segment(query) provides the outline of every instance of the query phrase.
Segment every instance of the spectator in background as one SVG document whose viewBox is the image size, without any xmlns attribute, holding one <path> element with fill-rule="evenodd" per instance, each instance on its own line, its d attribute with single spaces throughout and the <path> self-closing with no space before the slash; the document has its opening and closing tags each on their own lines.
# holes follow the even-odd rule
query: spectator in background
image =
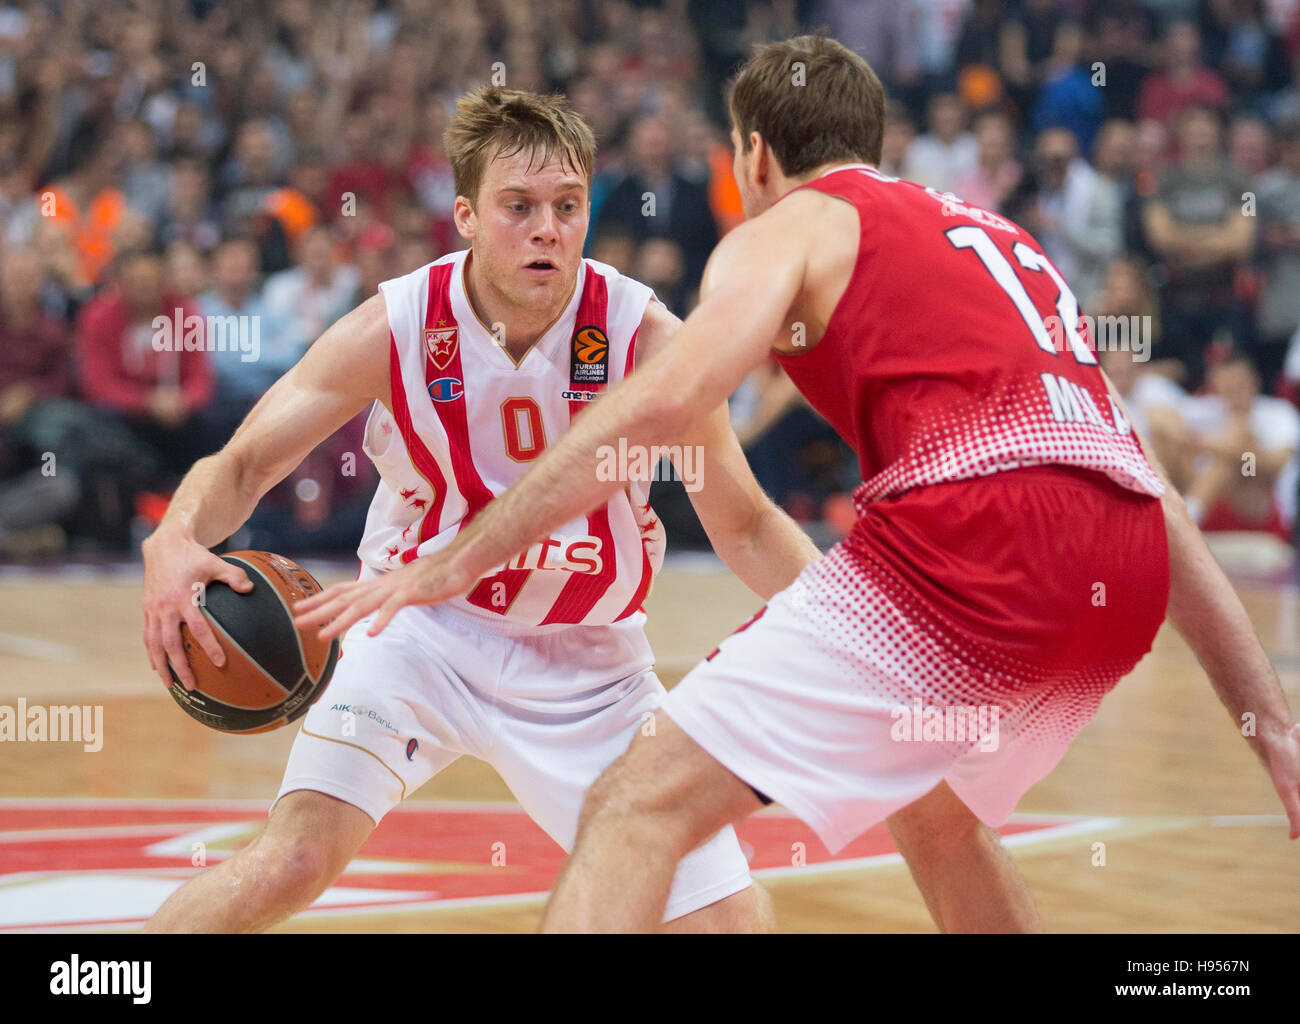
<svg viewBox="0 0 1300 1024">
<path fill-rule="evenodd" d="M 285 353 L 302 353 L 336 320 L 351 309 L 359 280 L 355 266 L 338 262 L 332 237 L 327 228 L 317 227 L 308 231 L 297 245 L 296 266 L 267 278 L 264 290 L 266 308 L 272 322 L 283 335 L 278 341 Z"/>
<path fill-rule="evenodd" d="M 1163 70 L 1149 75 L 1143 82 L 1138 99 L 1139 118 L 1170 122 L 1190 108 L 1200 106 L 1222 111 L 1227 109 L 1229 101 L 1228 88 L 1223 78 L 1213 69 L 1206 67 L 1202 59 L 1200 32 L 1192 22 L 1180 21 L 1171 24 L 1162 40 Z"/>
<path fill-rule="evenodd" d="M 1096 61 L 1103 63 L 1106 87 L 1100 90 L 1109 118 L 1136 122 L 1138 118 L 1137 101 L 1142 82 L 1150 70 L 1147 62 L 1149 16 L 1136 4 L 1102 10 L 1097 17 L 1093 50 Z"/>
<path fill-rule="evenodd" d="M 119 547 L 125 540 L 132 481 L 142 481 L 158 468 L 155 457 L 124 428 L 75 399 L 73 338 L 66 324 L 44 312 L 40 301 L 43 273 L 39 257 L 32 250 L 10 249 L 0 263 L 0 555 L 25 556 L 62 550 L 67 540 L 63 527 L 75 519 L 82 533 Z"/>
<path fill-rule="evenodd" d="M 1288 86 L 1290 70 L 1284 46 L 1266 23 L 1262 0 L 1207 0 L 1202 19 L 1205 61 L 1222 75 L 1238 102 L 1262 108 L 1266 99 Z"/>
<path fill-rule="evenodd" d="M 1186 433 L 1183 438 L 1183 453 L 1192 475 L 1184 495 L 1190 515 L 1205 530 L 1260 530 L 1290 541 L 1290 525 L 1294 518 L 1295 455 L 1300 446 L 1300 414 L 1290 402 L 1260 395 L 1258 374 L 1249 358 L 1237 355 L 1209 371 L 1210 394 L 1190 400 L 1185 408 Z"/>
<path fill-rule="evenodd" d="M 879 168 L 883 174 L 907 180 L 915 180 L 909 158 L 910 148 L 916 136 L 916 125 L 908 108 L 899 101 L 887 101 L 882 138 L 882 154 Z"/>
<path fill-rule="evenodd" d="M 683 289 L 685 269 L 681 248 L 669 239 L 651 238 L 642 243 L 637 252 L 631 276 L 652 288 L 657 298 L 678 316 L 684 318 L 689 310 L 690 298 Z"/>
<path fill-rule="evenodd" d="M 1109 266 L 1124 252 L 1125 205 L 1132 188 L 1132 161 L 1135 144 L 1135 129 L 1127 121 L 1113 120 L 1105 124 L 1097 137 L 1092 166 L 1080 160 L 1072 163 L 1066 179 L 1063 218 L 1065 240 L 1072 253 L 1075 269 L 1070 283 L 1085 310 L 1089 310 L 1104 285 Z"/>
<path fill-rule="evenodd" d="M 1300 122 L 1290 122 L 1279 132 L 1280 164 L 1257 179 L 1259 238 L 1258 256 L 1263 285 L 1256 309 L 1256 345 L 1253 352 L 1265 391 L 1271 393 L 1285 358 L 1290 339 L 1300 326 Z"/>
<path fill-rule="evenodd" d="M 689 293 L 698 288 L 705 264 L 719 237 L 705 190 L 676 171 L 670 129 L 661 118 L 647 115 L 634 123 L 628 145 L 628 169 L 603 204 L 596 230 L 597 236 L 610 224 L 618 224 L 639 244 L 652 237 L 669 238 L 681 248 L 685 266 L 684 286 Z"/>
<path fill-rule="evenodd" d="M 1218 331 L 1228 331 L 1237 346 L 1249 346 L 1251 339 L 1250 323 L 1236 290 L 1236 270 L 1253 250 L 1256 218 L 1244 215 L 1242 197 L 1250 185 L 1222 157 L 1220 124 L 1216 113 L 1206 108 L 1191 108 L 1177 122 L 1181 159 L 1162 177 L 1156 196 L 1146 203 L 1144 225 L 1147 241 L 1166 269 L 1167 279 L 1162 297 L 1162 315 L 1166 350 L 1187 366 L 1189 387 L 1196 388 L 1203 374 L 1206 347 Z"/>
<path fill-rule="evenodd" d="M 1066 128 L 1074 134 L 1081 152 L 1090 153 L 1097 133 L 1106 115 L 1106 108 L 1101 89 L 1093 81 L 1093 72 L 1084 68 L 1081 63 L 1083 37 L 1081 28 L 1077 23 L 1063 22 L 1057 29 L 1052 50 L 1042 74 L 1042 83 L 1032 107 L 1031 122 L 1037 131 L 1052 127 Z"/>
<path fill-rule="evenodd" d="M 1247 179 L 1252 179 L 1266 171 L 1273 164 L 1273 138 L 1268 123 L 1253 113 L 1235 116 L 1230 123 L 1228 135 L 1228 162 Z"/>
<path fill-rule="evenodd" d="M 180 475 L 204 452 L 195 431 L 197 419 L 213 397 L 213 378 L 206 351 L 186 351 L 174 330 L 175 311 L 179 309 L 183 318 L 195 313 L 194 307 L 166 289 L 162 259 L 152 252 L 137 252 L 121 257 L 118 285 L 102 293 L 82 309 L 78 325 L 81 392 L 91 404 L 110 413 L 140 441 L 159 454 L 164 470 Z M 160 317 L 168 323 L 162 334 L 154 322 Z"/>
<path fill-rule="evenodd" d="M 828 26 L 828 34 L 859 54 L 870 64 L 890 92 L 915 85 L 920 69 L 920 58 L 916 19 L 906 0 L 819 0 L 812 21 Z"/>
<path fill-rule="evenodd" d="M 935 95 L 930 101 L 927 114 L 928 132 L 915 139 L 910 146 L 907 162 L 915 181 L 944 193 L 953 191 L 958 181 L 976 172 L 978 161 L 978 149 L 974 136 L 965 129 L 965 112 L 957 96 L 949 93 Z"/>
<path fill-rule="evenodd" d="M 590 245 L 589 257 L 612 266 L 621 273 L 630 274 L 639 248 L 630 230 L 619 223 L 607 222 L 601 224 L 598 231 L 594 233 Z"/>
<path fill-rule="evenodd" d="M 1187 437 L 1183 419 L 1191 397 L 1172 380 L 1135 359 L 1133 352 L 1110 348 L 1098 352 L 1100 365 L 1119 393 L 1130 421 L 1145 447 L 1166 469 L 1175 485 L 1185 485 L 1188 481 L 1183 472 L 1181 446 Z"/>
<path fill-rule="evenodd" d="M 1062 73 L 1058 56 L 1059 32 L 1065 22 L 1056 0 L 1022 0 L 1019 10 L 1004 21 L 999 43 L 999 63 L 1011 97 L 1020 109 L 1029 109 L 1045 84 Z M 1070 60 L 1071 65 L 1078 61 L 1077 52 Z M 1076 27 L 1074 34 L 1077 39 L 1079 33 Z"/>
<path fill-rule="evenodd" d="M 1027 176 L 1023 186 L 1009 199 L 1007 212 L 1036 238 L 1045 253 L 1056 265 L 1067 282 L 1072 284 L 1077 279 L 1079 261 L 1067 221 L 1070 199 L 1091 181 L 1092 170 L 1079 158 L 1076 137 L 1065 128 L 1049 128 L 1040 133 L 1036 141 L 1032 175 Z"/>
<path fill-rule="evenodd" d="M 156 244 L 165 248 L 177 242 L 185 242 L 196 246 L 204 252 L 210 252 L 221 238 L 220 220 L 212 203 L 210 177 L 204 164 L 195 159 L 179 158 L 172 163 L 168 176 L 168 184 L 163 193 L 165 200 L 157 219 L 155 236 Z"/>
<path fill-rule="evenodd" d="M 916 26 L 917 52 L 921 91 L 925 94 L 952 90 L 955 84 L 953 72 L 953 56 L 963 24 L 971 6 L 971 0 L 908 0 Z"/>
<path fill-rule="evenodd" d="M 15 432 L 42 402 L 71 398 L 73 393 L 72 354 L 71 337 L 65 325 L 42 310 L 40 299 L 43 273 L 39 257 L 31 249 L 9 248 L 0 262 L 0 478 L 13 471 Z"/>
<path fill-rule="evenodd" d="M 1004 0 L 973 0 L 973 6 L 965 20 L 958 37 L 954 58 L 955 66 L 982 65 L 1000 72 L 1003 66 L 1006 6 Z"/>
<path fill-rule="evenodd" d="M 740 195 L 733 173 L 733 151 L 729 141 L 698 109 L 693 108 L 683 112 L 683 174 L 706 189 L 714 219 L 723 235 L 744 221 L 744 213 Z"/>
<path fill-rule="evenodd" d="M 974 133 L 977 149 L 977 166 L 973 172 L 958 176 L 953 191 L 965 201 L 979 207 L 997 212 L 1019 184 L 1023 174 L 1023 168 L 1014 156 L 1015 138 L 1014 126 L 1009 116 L 1002 111 L 994 110 L 979 115 L 974 122 Z"/>
<path fill-rule="evenodd" d="M 182 297 L 188 304 L 192 304 L 198 297 L 208 290 L 208 258 L 200 248 L 186 241 L 177 241 L 167 248 L 165 255 L 165 272 L 168 290 Z"/>
<path fill-rule="evenodd" d="M 83 125 L 77 129 L 69 146 L 69 173 L 61 179 L 38 189 L 29 206 L 11 221 L 8 241 L 23 243 L 34 240 L 39 225 L 51 224 L 61 233 L 74 260 L 66 286 L 75 296 L 84 297 L 97 285 L 116 251 L 115 235 L 127 212 L 125 197 L 116 184 L 121 159 L 94 125 Z"/>
<path fill-rule="evenodd" d="M 149 125 L 141 119 L 127 119 L 119 122 L 114 130 L 112 144 L 119 151 L 121 162 L 118 179 L 127 205 L 142 214 L 152 223 L 158 223 L 166 206 L 170 174 L 166 166 L 157 159 L 154 137 Z"/>
<path fill-rule="evenodd" d="M 216 392 L 203 427 L 207 447 L 214 450 L 226 442 L 258 398 L 299 358 L 306 346 L 274 316 L 259 286 L 257 246 L 250 239 L 234 237 L 221 243 L 212 257 L 212 288 L 198 298 L 198 311 L 208 324 L 219 325 L 226 340 L 225 351 L 212 351 L 209 356 L 215 374 Z M 215 329 L 207 339 L 212 350 L 221 347 Z"/>
</svg>

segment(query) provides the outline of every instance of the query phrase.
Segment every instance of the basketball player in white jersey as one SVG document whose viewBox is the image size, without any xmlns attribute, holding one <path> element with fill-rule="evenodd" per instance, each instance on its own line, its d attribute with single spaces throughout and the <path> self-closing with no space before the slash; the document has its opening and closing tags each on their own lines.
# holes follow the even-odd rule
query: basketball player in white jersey
<svg viewBox="0 0 1300 1024">
<path fill-rule="evenodd" d="M 264 494 L 325 438 L 369 405 L 364 447 L 381 477 L 359 548 L 361 579 L 373 579 L 446 545 L 600 394 L 665 343 L 680 325 L 643 285 L 582 256 L 595 142 L 583 121 L 552 98 L 490 87 L 463 97 L 446 139 L 457 183 L 456 224 L 472 246 L 394 280 L 324 333 L 299 363 L 267 392 L 221 452 L 198 462 L 181 484 L 159 529 L 145 542 L 145 642 L 152 668 L 169 685 L 168 662 L 186 687 L 194 686 L 178 629 L 183 620 L 212 660 L 222 662 L 220 643 L 190 598 L 194 582 L 217 580 L 246 591 L 245 575 L 207 550 L 239 529 Z M 188 882 L 168 899 L 148 925 L 151 930 L 251 931 L 265 928 L 310 904 L 340 874 L 386 812 L 463 753 L 492 763 L 533 818 L 565 849 L 572 844 L 585 791 L 646 723 L 664 695 L 644 633 L 642 604 L 663 555 L 663 533 L 640 487 L 631 483 L 616 496 L 520 551 L 443 607 L 406 609 L 380 636 L 369 637 L 367 619 L 344 637 L 342 657 L 327 692 L 305 717 L 266 828 L 249 846 Z M 723 406 L 689 437 L 666 439 L 706 451 L 692 500 L 716 550 L 743 581 L 765 599 L 785 586 L 820 552 L 762 493 L 744 459 Z M 664 918 L 668 930 L 762 930 L 770 927 L 765 896 L 753 886 L 736 837 L 727 826 L 682 859 Z"/>
</svg>

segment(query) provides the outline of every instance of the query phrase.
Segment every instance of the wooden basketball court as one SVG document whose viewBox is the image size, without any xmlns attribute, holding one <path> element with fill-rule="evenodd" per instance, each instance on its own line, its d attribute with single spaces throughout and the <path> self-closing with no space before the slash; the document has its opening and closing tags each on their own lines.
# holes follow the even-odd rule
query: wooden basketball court
<svg viewBox="0 0 1300 1024">
<path fill-rule="evenodd" d="M 130 930 L 182 879 L 248 841 L 276 790 L 294 731 L 238 738 L 210 732 L 184 716 L 148 669 L 141 642 L 139 572 L 66 568 L 54 573 L 0 572 L 0 705 L 83 704 L 103 707 L 102 748 L 92 753 L 73 742 L 0 742 L 0 930 Z M 1166 625 L 1151 655 L 1119 686 L 1055 772 L 1025 796 L 1005 840 L 1033 890 L 1048 930 L 1088 932 L 1295 931 L 1300 919 L 1300 845 L 1289 843 L 1284 818 L 1270 785 L 1180 638 Z M 351 870 L 317 907 L 281 926 L 283 931 L 531 931 L 563 854 L 519 812 L 503 782 L 482 762 L 463 758 L 388 818 Z M 775 808 L 741 830 L 757 874 L 772 892 L 782 930 L 804 932 L 922 932 L 934 929 L 911 879 L 879 828 L 832 861 L 803 825 Z M 711 559 L 672 560 L 647 603 L 659 674 L 669 686 L 757 608 L 759 601 Z M 1300 591 L 1288 584 L 1241 581 L 1239 590 L 1295 708 L 1300 696 Z M 352 570 L 309 565 L 326 584 L 352 577 Z"/>
</svg>

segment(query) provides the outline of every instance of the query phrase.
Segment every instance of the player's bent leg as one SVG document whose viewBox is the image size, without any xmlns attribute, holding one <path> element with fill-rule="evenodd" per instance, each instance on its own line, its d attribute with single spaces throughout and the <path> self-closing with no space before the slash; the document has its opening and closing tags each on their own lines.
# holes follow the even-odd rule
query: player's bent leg
<svg viewBox="0 0 1300 1024">
<path fill-rule="evenodd" d="M 351 804 L 320 792 L 297 790 L 286 794 L 277 802 L 263 831 L 246 848 L 195 877 L 170 896 L 145 926 L 145 932 L 260 932 L 311 904 L 339 876 L 376 826 L 370 816 Z"/>
<path fill-rule="evenodd" d="M 661 926 L 677 862 L 726 826 L 763 807 L 753 790 L 708 754 L 660 711 L 655 735 L 638 734 L 627 751 L 604 772 L 590 788 L 580 817 L 576 842 L 550 900 L 542 922 L 542 931 L 595 931 L 602 932 L 653 931 Z M 714 915 L 746 909 L 737 902 Z"/>
<path fill-rule="evenodd" d="M 1028 887 L 993 830 L 979 820 L 944 781 L 930 792 L 885 820 L 938 928 L 944 932 L 1041 932 L 1043 927 Z"/>
</svg>

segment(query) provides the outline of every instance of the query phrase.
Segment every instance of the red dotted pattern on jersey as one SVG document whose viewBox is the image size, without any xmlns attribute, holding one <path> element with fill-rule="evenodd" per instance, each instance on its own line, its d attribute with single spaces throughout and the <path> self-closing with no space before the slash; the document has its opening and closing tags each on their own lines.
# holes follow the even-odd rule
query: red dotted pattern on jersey
<svg viewBox="0 0 1300 1024">
<path fill-rule="evenodd" d="M 926 606 L 883 565 L 838 546 L 811 567 L 780 597 L 811 636 L 812 654 L 838 662 L 846 677 L 872 698 L 886 702 L 889 707 L 912 707 L 918 699 L 926 708 L 997 706 L 1000 744 L 1012 739 L 1064 747 L 1094 715 L 1102 698 L 1137 662 L 1101 663 L 1066 670 L 1038 667 L 998 649 L 996 643 L 971 637 Z"/>
<path fill-rule="evenodd" d="M 1124 488 L 1158 497 L 1163 493 L 1163 483 L 1151 468 L 1132 432 L 1120 435 L 1093 423 L 1055 421 L 1043 382 L 1039 377 L 1013 379 L 999 394 L 980 399 L 963 408 L 942 410 L 917 424 L 908 448 L 892 463 L 853 492 L 860 515 L 866 504 L 916 487 L 971 478 L 1032 465 L 1060 464 L 1103 473 Z M 1109 404 L 1103 396 L 1097 406 L 1106 418 Z"/>
</svg>

